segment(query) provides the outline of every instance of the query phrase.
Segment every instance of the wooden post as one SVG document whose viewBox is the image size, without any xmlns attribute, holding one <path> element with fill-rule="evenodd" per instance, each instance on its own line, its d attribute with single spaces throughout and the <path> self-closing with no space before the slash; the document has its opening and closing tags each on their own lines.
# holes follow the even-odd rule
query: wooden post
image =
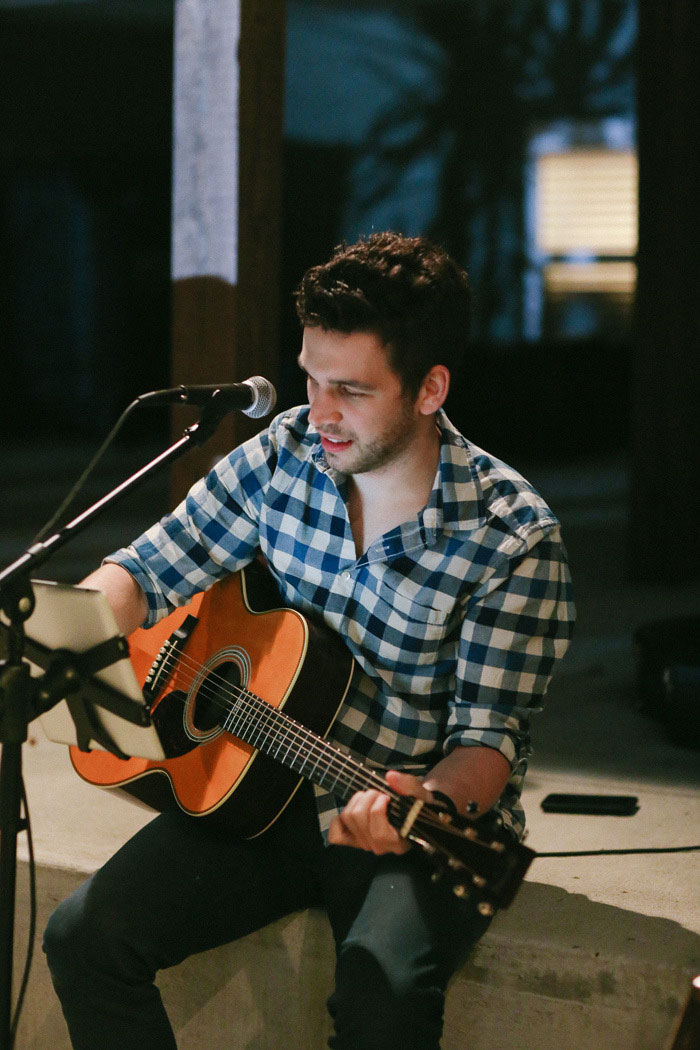
<svg viewBox="0 0 700 1050">
<path fill-rule="evenodd" d="M 284 0 L 175 0 L 174 90 L 173 223 L 172 243 L 173 311 L 172 384 L 234 382 L 258 373 L 277 383 L 278 282 L 281 232 L 281 195 L 284 47 Z M 213 460 L 259 430 L 262 424 L 237 414 L 227 417 L 209 444 L 174 465 L 171 490 L 173 502 L 179 500 L 193 481 L 207 471 Z M 173 412 L 173 429 L 176 436 L 197 417 L 178 407 Z"/>
</svg>

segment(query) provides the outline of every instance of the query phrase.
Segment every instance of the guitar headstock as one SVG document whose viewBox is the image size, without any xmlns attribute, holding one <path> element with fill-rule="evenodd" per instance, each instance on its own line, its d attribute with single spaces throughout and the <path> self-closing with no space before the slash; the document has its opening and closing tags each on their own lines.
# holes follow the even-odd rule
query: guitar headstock
<svg viewBox="0 0 700 1050">
<path fill-rule="evenodd" d="M 408 817 L 411 823 L 404 836 L 427 855 L 435 869 L 434 878 L 448 880 L 455 895 L 468 899 L 477 899 L 481 914 L 492 915 L 499 908 L 505 908 L 512 902 L 536 853 L 517 840 L 494 814 L 488 813 L 473 820 L 452 815 L 444 809 L 429 803 L 422 803 L 413 819 L 409 816 L 417 800 L 410 798 L 393 798 L 388 808 L 389 821 L 400 830 L 404 828 Z"/>
</svg>

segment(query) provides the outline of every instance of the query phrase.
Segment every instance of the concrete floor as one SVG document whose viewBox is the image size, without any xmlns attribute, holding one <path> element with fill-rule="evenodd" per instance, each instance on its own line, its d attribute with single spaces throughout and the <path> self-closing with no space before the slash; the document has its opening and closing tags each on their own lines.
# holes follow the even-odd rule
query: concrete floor
<svg viewBox="0 0 700 1050">
<path fill-rule="evenodd" d="M 700 612 L 700 582 L 661 587 L 631 585 L 625 578 L 626 479 L 622 462 L 609 459 L 555 468 L 514 463 L 538 486 L 562 521 L 571 560 L 579 615 L 576 637 L 533 728 L 534 750 L 524 796 L 529 828 L 528 844 L 539 853 L 579 850 L 661 850 L 700 844 L 700 751 L 673 743 L 662 724 L 641 710 L 635 686 L 634 630 L 642 623 Z M 655 852 L 563 858 L 536 858 L 515 904 L 494 922 L 482 960 L 497 949 L 501 936 L 511 944 L 519 982 L 531 965 L 532 945 L 549 954 L 550 992 L 544 976 L 537 995 L 556 995 L 556 970 L 584 974 L 587 959 L 601 957 L 628 985 L 650 966 L 662 991 L 666 973 L 671 1014 L 678 1005 L 679 980 L 700 971 L 700 869 L 698 852 Z M 33 724 L 24 753 L 24 770 L 39 865 L 75 872 L 90 872 L 149 817 L 146 810 L 81 782 L 70 767 L 65 749 L 46 741 L 40 728 Z M 56 447 L 35 452 L 5 450 L 12 467 L 1 476 L 14 478 L 2 501 L 4 522 L 0 522 L 0 564 L 7 564 L 31 539 L 35 528 L 85 460 L 79 449 Z M 153 519 L 166 506 L 165 485 L 162 480 L 126 504 L 42 576 L 75 580 L 109 550 Z M 640 802 L 636 815 L 624 817 L 547 814 L 539 807 L 544 795 L 554 791 L 634 794 Z M 144 462 L 145 455 L 133 449 L 112 461 L 105 477 L 117 479 L 124 461 Z M 621 1043 L 617 1033 L 615 1042 L 590 1045 L 662 1046 L 636 1035 L 636 1042 Z M 589 1044 L 568 1039 L 571 1050 L 584 1050 Z M 521 1047 L 551 1045 L 545 1036 Z M 485 1037 L 478 1047 L 501 1046 Z M 26 858 L 26 843 L 20 842 L 19 857 Z"/>
</svg>

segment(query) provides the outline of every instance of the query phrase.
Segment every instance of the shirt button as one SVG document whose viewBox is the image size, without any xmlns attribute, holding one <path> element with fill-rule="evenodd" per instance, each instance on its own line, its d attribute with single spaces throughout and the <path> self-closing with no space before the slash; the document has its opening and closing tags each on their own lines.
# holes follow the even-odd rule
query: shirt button
<svg viewBox="0 0 700 1050">
<path fill-rule="evenodd" d="M 349 570 L 344 570 L 341 575 L 344 580 L 348 580 L 351 578 L 351 574 Z"/>
</svg>

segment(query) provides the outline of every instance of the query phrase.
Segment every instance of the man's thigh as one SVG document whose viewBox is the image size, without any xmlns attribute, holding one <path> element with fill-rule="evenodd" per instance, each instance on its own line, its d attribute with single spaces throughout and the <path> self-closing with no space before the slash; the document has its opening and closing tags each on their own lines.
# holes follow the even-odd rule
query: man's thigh
<svg viewBox="0 0 700 1050">
<path fill-rule="evenodd" d="M 387 968 L 409 979 L 412 968 L 428 966 L 436 983 L 443 987 L 488 927 L 490 921 L 478 913 L 476 902 L 457 898 L 451 891 L 447 882 L 433 882 L 431 868 L 416 850 L 400 856 L 389 854 L 380 857 L 344 847 L 330 847 L 324 870 L 324 896 L 339 953 L 350 945 L 368 949 Z"/>
<path fill-rule="evenodd" d="M 265 835 L 252 840 L 243 840 L 176 811 L 160 815 L 133 837 L 66 904 L 69 914 L 105 946 L 117 938 L 122 946 L 131 945 L 150 971 L 173 965 L 190 955 L 239 938 L 288 913 L 318 902 L 314 869 L 322 848 L 313 800 L 304 791 Z"/>
</svg>

